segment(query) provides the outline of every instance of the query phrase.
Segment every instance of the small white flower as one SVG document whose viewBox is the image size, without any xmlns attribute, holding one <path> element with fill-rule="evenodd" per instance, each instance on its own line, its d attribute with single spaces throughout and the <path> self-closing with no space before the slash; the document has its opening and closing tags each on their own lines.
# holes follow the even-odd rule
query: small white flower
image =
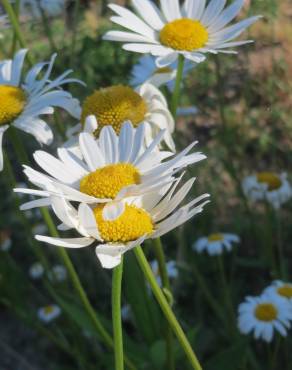
<svg viewBox="0 0 292 370">
<path fill-rule="evenodd" d="M 49 62 L 35 64 L 29 71 L 24 79 L 22 77 L 22 72 L 24 60 L 27 50 L 22 48 L 15 56 L 13 60 L 8 60 L 0 62 L 0 99 L 1 103 L 0 108 L 0 170 L 3 170 L 2 140 L 4 133 L 11 125 L 23 131 L 31 134 L 42 144 L 50 144 L 53 139 L 53 135 L 52 131 L 46 122 L 39 117 L 43 115 L 53 114 L 55 107 L 60 107 L 64 109 L 77 119 L 80 115 L 80 106 L 78 100 L 72 98 L 71 94 L 61 89 L 62 85 L 79 81 L 74 79 L 66 78 L 71 71 L 67 71 L 57 78 L 51 81 L 50 77 L 56 55 L 52 56 Z M 42 77 L 38 78 L 41 72 Z"/>
<path fill-rule="evenodd" d="M 155 62 L 155 58 L 150 55 L 145 55 L 139 59 L 139 60 L 134 66 L 131 72 L 130 84 L 136 87 L 141 85 L 145 83 L 149 83 L 157 87 L 164 85 L 166 85 L 171 92 L 174 87 L 174 81 L 176 77 L 177 71 L 177 62 L 175 62 L 169 66 L 162 68 L 158 68 Z M 185 77 L 187 73 L 197 65 L 188 61 L 184 64 L 184 70 L 183 74 Z"/>
<path fill-rule="evenodd" d="M 277 295 L 282 298 L 287 299 L 291 304 L 292 302 L 292 283 L 289 283 L 278 280 L 274 281 L 273 281 L 271 285 L 264 290 L 264 292 L 268 293 L 272 293 Z"/>
<path fill-rule="evenodd" d="M 49 273 L 49 279 L 54 281 L 61 282 L 65 281 L 67 277 L 67 272 L 66 268 L 62 265 L 55 265 Z"/>
<path fill-rule="evenodd" d="M 265 200 L 269 202 L 275 209 L 278 209 L 292 197 L 292 189 L 287 177 L 287 173 L 278 174 L 271 172 L 261 172 L 259 173 L 245 178 L 242 183 L 242 187 L 245 194 L 251 201 L 261 201 Z"/>
<path fill-rule="evenodd" d="M 29 270 L 29 274 L 31 278 L 35 280 L 39 279 L 43 276 L 44 272 L 44 268 L 42 264 L 39 262 L 34 262 L 36 263 L 32 264 Z"/>
<path fill-rule="evenodd" d="M 287 331 L 290 327 L 290 322 L 292 319 L 292 311 L 290 303 L 286 300 L 274 294 L 268 294 L 266 293 L 257 297 L 246 297 L 245 302 L 239 305 L 238 312 L 238 328 L 242 334 L 248 334 L 253 332 L 256 339 L 261 339 L 267 342 L 271 342 L 275 331 L 280 333 L 283 337 L 287 335 Z"/>
<path fill-rule="evenodd" d="M 228 25 L 239 13 L 244 4 L 244 0 L 235 0 L 225 8 L 226 0 L 210 0 L 206 6 L 206 0 L 185 0 L 181 7 L 179 0 L 160 0 L 160 10 L 151 0 L 132 0 L 132 4 L 137 14 L 119 5 L 112 4 L 108 6 L 117 14 L 110 19 L 115 23 L 129 30 L 131 32 L 117 31 L 110 31 L 105 34 L 104 39 L 114 41 L 122 42 L 125 50 L 152 55 L 158 57 L 156 61 L 158 67 L 163 67 L 172 64 L 181 54 L 187 59 L 197 63 L 204 61 L 207 53 L 217 54 L 218 52 L 235 54 L 237 52 L 229 49 L 252 41 L 233 41 L 249 26 L 260 18 L 256 16 L 248 18 L 229 26 Z"/>
<path fill-rule="evenodd" d="M 132 314 L 130 305 L 126 304 L 122 306 L 121 312 L 121 316 L 123 321 L 130 321 Z"/>
<path fill-rule="evenodd" d="M 178 274 L 178 270 L 177 265 L 175 261 L 168 261 L 166 264 L 167 274 L 170 279 L 174 279 L 177 278 Z M 162 285 L 161 280 L 161 278 L 159 274 L 159 266 L 157 260 L 155 260 L 150 263 L 150 264 L 155 276 L 157 281 L 160 286 Z"/>
<path fill-rule="evenodd" d="M 53 305 L 48 305 L 44 307 L 39 308 L 38 313 L 37 313 L 40 320 L 44 322 L 45 323 L 49 323 L 59 317 L 61 313 L 61 309 L 58 305 L 52 304 Z"/>
<path fill-rule="evenodd" d="M 193 248 L 196 252 L 201 253 L 205 251 L 211 256 L 223 254 L 224 250 L 225 249 L 230 252 L 232 248 L 234 243 L 239 243 L 240 239 L 238 235 L 227 233 L 215 233 L 205 237 L 200 238 L 193 244 Z"/>
<path fill-rule="evenodd" d="M 95 136 L 98 137 L 102 128 L 110 124 L 119 136 L 122 126 L 126 121 L 130 121 L 135 128 L 144 122 L 145 128 L 145 138 L 147 146 L 151 142 L 161 129 L 165 130 L 164 140 L 167 146 L 173 151 L 175 151 L 175 145 L 172 136 L 174 129 L 174 120 L 168 108 L 167 102 L 164 96 L 155 86 L 148 83 L 144 83 L 134 89 L 128 86 L 120 85 L 112 86 L 98 90 L 86 98 L 82 106 L 81 121 L 84 126 L 88 117 L 92 115 L 96 117 L 98 125 L 94 132 Z"/>
</svg>

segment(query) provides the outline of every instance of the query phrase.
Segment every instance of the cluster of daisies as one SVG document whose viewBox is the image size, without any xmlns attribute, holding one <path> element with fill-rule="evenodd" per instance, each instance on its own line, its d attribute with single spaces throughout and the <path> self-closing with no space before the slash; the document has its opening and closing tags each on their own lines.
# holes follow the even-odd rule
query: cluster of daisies
<svg viewBox="0 0 292 370">
<path fill-rule="evenodd" d="M 260 296 L 250 296 L 246 297 L 245 301 L 239 305 L 238 312 L 238 328 L 242 334 L 247 334 L 252 333 L 256 339 L 261 339 L 267 342 L 271 342 L 275 335 L 276 332 L 285 337 L 287 334 L 287 330 L 291 327 L 292 317 L 292 284 L 281 281 L 275 281 L 265 289 Z"/>
</svg>

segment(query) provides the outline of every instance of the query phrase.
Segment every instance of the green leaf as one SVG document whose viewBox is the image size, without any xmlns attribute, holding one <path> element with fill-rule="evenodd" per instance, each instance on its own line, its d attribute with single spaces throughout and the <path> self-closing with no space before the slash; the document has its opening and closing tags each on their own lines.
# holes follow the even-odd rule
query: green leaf
<svg viewBox="0 0 292 370">
<path fill-rule="evenodd" d="M 164 365 L 166 361 L 166 346 L 164 341 L 162 340 L 158 340 L 160 341 L 157 341 L 151 346 L 150 351 L 151 360 L 153 361 L 153 365 L 158 369 L 163 369 Z"/>
<path fill-rule="evenodd" d="M 240 341 L 235 345 L 211 358 L 206 364 L 204 368 L 206 370 L 237 370 L 241 369 L 243 363 L 246 356 L 246 352 L 247 348 L 245 341 Z"/>
</svg>

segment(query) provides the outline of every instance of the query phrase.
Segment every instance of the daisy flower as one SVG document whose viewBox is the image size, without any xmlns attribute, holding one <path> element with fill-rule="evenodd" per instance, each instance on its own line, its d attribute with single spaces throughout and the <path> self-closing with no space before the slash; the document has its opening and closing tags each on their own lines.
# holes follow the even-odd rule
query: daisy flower
<svg viewBox="0 0 292 370">
<path fill-rule="evenodd" d="M 79 134 L 79 142 L 80 158 L 66 148 L 58 148 L 58 159 L 44 151 L 38 151 L 34 152 L 34 158 L 37 163 L 47 174 L 39 172 L 25 165 L 24 171 L 30 182 L 43 190 L 27 189 L 15 189 L 16 192 L 28 193 L 43 197 L 42 199 L 31 201 L 22 205 L 21 209 L 25 210 L 34 207 L 50 205 L 50 195 L 64 196 L 68 200 L 93 204 L 104 203 L 114 200 L 120 200 L 126 197 L 134 197 L 143 194 L 158 191 L 175 181 L 174 174 L 189 165 L 205 159 L 205 155 L 199 152 L 188 154 L 197 142 L 191 144 L 178 155 L 168 152 L 155 151 L 163 137 L 164 131 L 161 131 L 148 147 L 144 147 L 145 137 L 145 124 L 140 125 L 136 130 L 130 123 L 125 122 L 118 137 L 111 126 L 105 126 L 101 131 L 99 138 L 95 139 L 91 134 L 83 133 Z"/>
<path fill-rule="evenodd" d="M 128 86 L 119 85 L 97 90 L 91 95 L 87 97 L 82 106 L 81 122 L 84 126 L 87 117 L 91 115 L 95 116 L 97 120 L 98 126 L 95 132 L 95 136 L 99 136 L 100 130 L 107 125 L 111 125 L 117 134 L 119 134 L 122 126 L 125 121 L 131 121 L 134 127 L 138 127 L 142 123 L 144 123 L 146 132 L 145 138 L 147 145 L 151 142 L 154 136 L 162 129 L 166 130 L 164 138 L 166 145 L 173 151 L 175 151 L 175 145 L 172 136 L 174 129 L 174 120 L 168 108 L 167 101 L 161 92 L 154 86 L 148 83 L 146 83 L 134 89 Z"/>
<path fill-rule="evenodd" d="M 44 274 L 44 269 L 43 265 L 39 262 L 35 262 L 34 265 L 33 263 L 29 269 L 29 274 L 32 279 L 36 280 L 41 278 Z"/>
<path fill-rule="evenodd" d="M 183 6 L 179 5 L 179 0 L 160 0 L 160 10 L 151 0 L 131 0 L 137 15 L 123 7 L 113 4 L 108 6 L 117 14 L 110 19 L 115 23 L 129 30 L 131 32 L 117 31 L 110 31 L 103 36 L 105 40 L 124 42 L 123 49 L 141 53 L 149 53 L 156 57 L 157 66 L 164 67 L 173 63 L 181 54 L 187 59 L 197 63 L 202 62 L 205 58 L 205 53 L 237 53 L 230 48 L 251 42 L 251 40 L 243 41 L 231 41 L 236 38 L 249 26 L 260 18 L 257 16 L 248 18 L 232 25 L 228 25 L 239 13 L 244 4 L 244 0 L 236 0 L 225 8 L 226 0 L 211 0 L 206 6 L 206 0 L 185 0 Z"/>
<path fill-rule="evenodd" d="M 279 332 L 283 336 L 287 336 L 287 331 L 290 327 L 290 322 L 292 319 L 292 314 L 291 305 L 285 299 L 273 294 L 264 294 L 257 297 L 246 297 L 245 302 L 239 305 L 238 312 L 239 313 L 238 320 L 238 328 L 242 334 L 248 334 L 253 332 L 256 339 L 261 339 L 267 342 L 271 342 L 275 332 Z"/>
<path fill-rule="evenodd" d="M 4 133 L 11 125 L 19 129 L 31 134 L 42 144 L 50 144 L 53 138 L 53 134 L 48 124 L 39 117 L 41 115 L 54 113 L 54 107 L 61 107 L 71 114 L 73 117 L 78 118 L 80 114 L 80 106 L 77 100 L 72 98 L 71 94 L 58 88 L 66 83 L 81 82 L 74 79 L 66 78 L 71 71 L 67 71 L 54 80 L 49 80 L 56 55 L 53 55 L 49 63 L 39 63 L 32 67 L 23 80 L 22 75 L 22 71 L 24 59 L 27 52 L 27 49 L 22 49 L 15 55 L 14 59 L 0 62 L 0 98 L 1 102 L 0 109 L 0 170 L 3 170 L 2 140 Z M 38 79 L 39 73 L 43 73 L 42 77 Z"/>
<path fill-rule="evenodd" d="M 49 273 L 49 279 L 53 281 L 60 282 L 62 282 L 66 280 L 67 276 L 67 272 L 66 268 L 62 265 L 55 265 Z"/>
<path fill-rule="evenodd" d="M 180 182 L 181 177 L 170 186 L 161 187 L 153 193 L 146 193 L 138 197 L 126 198 L 120 201 L 110 202 L 106 204 L 88 205 L 81 202 L 77 210 L 65 198 L 52 196 L 51 201 L 53 210 L 62 223 L 61 230 L 75 229 L 82 237 L 66 239 L 37 235 L 35 239 L 57 246 L 72 248 L 81 248 L 97 242 L 96 255 L 104 268 L 113 268 L 120 263 L 122 255 L 129 250 L 141 244 L 144 240 L 157 238 L 176 228 L 198 213 L 202 212 L 204 206 L 209 200 L 202 201 L 209 196 L 205 194 L 180 207 L 179 205 L 189 192 L 194 182 L 194 178 L 190 179 L 176 192 L 177 187 Z"/>
<path fill-rule="evenodd" d="M 178 272 L 177 265 L 175 261 L 168 261 L 166 264 L 166 266 L 167 274 L 170 279 L 174 279 L 177 278 L 178 274 Z M 155 276 L 157 281 L 160 286 L 162 285 L 161 280 L 161 278 L 159 274 L 159 266 L 157 260 L 155 260 L 150 263 L 150 264 Z"/>
<path fill-rule="evenodd" d="M 202 237 L 197 240 L 193 245 L 193 250 L 199 253 L 206 251 L 210 256 L 219 255 L 223 253 L 225 249 L 230 252 L 234 243 L 239 243 L 240 239 L 238 235 L 227 233 L 214 233 L 206 237 Z"/>
<path fill-rule="evenodd" d="M 272 293 L 277 295 L 288 300 L 289 300 L 290 303 L 292 303 L 292 284 L 278 280 L 276 280 L 268 287 L 263 291 L 267 293 Z"/>
<path fill-rule="evenodd" d="M 278 174 L 271 172 L 260 172 L 255 175 L 249 176 L 244 179 L 242 183 L 242 187 L 245 194 L 251 201 L 258 201 L 265 200 L 269 202 L 273 207 L 273 208 L 278 209 L 292 197 L 292 189 L 287 177 L 287 173 Z"/>
<path fill-rule="evenodd" d="M 139 60 L 134 66 L 131 72 L 130 84 L 135 87 L 143 84 L 144 83 L 149 83 L 157 87 L 164 85 L 166 85 L 171 92 L 174 88 L 174 80 L 176 79 L 177 69 L 177 62 L 173 63 L 167 67 L 162 68 L 158 68 L 155 62 L 155 58 L 150 55 L 145 55 L 139 59 Z M 184 77 L 192 69 L 196 66 L 195 64 L 187 61 L 184 66 L 183 75 Z"/>
<path fill-rule="evenodd" d="M 61 313 L 61 309 L 58 305 L 52 304 L 53 305 L 48 305 L 44 307 L 39 308 L 37 314 L 40 320 L 44 322 L 45 323 L 49 323 L 59 317 Z"/>
</svg>

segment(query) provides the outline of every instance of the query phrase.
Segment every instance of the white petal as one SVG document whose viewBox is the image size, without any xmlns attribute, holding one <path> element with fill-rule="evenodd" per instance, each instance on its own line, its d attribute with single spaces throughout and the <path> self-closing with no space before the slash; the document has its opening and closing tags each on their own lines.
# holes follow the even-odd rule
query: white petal
<svg viewBox="0 0 292 370">
<path fill-rule="evenodd" d="M 115 220 L 123 214 L 125 210 L 125 204 L 122 202 L 108 202 L 104 207 L 102 212 L 102 216 L 105 221 L 113 221 Z"/>
<path fill-rule="evenodd" d="M 57 246 L 68 248 L 82 248 L 88 246 L 93 243 L 94 240 L 91 238 L 56 238 L 38 235 L 34 237 L 39 241 L 45 242 L 52 245 Z"/>
<path fill-rule="evenodd" d="M 78 217 L 82 225 L 89 235 L 93 237 L 98 240 L 101 240 L 100 233 L 99 235 L 97 224 L 93 212 L 89 206 L 83 203 L 82 202 L 79 206 L 78 211 Z"/>
<path fill-rule="evenodd" d="M 94 171 L 98 168 L 104 166 L 105 162 L 103 155 L 97 143 L 94 139 L 92 135 L 87 133 L 81 133 L 79 136 L 79 143 L 81 151 L 88 166 L 90 170 L 90 171 Z"/>
</svg>

